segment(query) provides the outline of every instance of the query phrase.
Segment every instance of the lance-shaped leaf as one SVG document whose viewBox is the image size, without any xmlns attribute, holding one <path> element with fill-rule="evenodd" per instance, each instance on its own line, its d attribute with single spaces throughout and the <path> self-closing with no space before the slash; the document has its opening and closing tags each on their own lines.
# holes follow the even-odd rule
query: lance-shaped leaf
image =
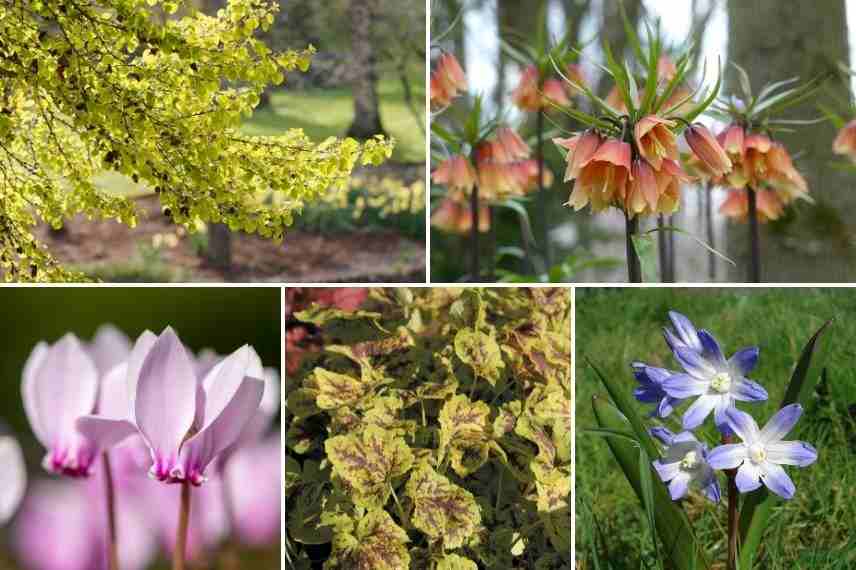
<svg viewBox="0 0 856 570">
<path fill-rule="evenodd" d="M 336 521 L 331 555 L 324 565 L 325 570 L 399 570 L 409 568 L 410 558 L 406 544 L 410 541 L 406 532 L 400 528 L 385 510 L 371 510 L 356 523 L 356 532 L 347 532 L 353 529 L 353 523 L 341 524 L 347 521 Z M 329 517 L 325 517 L 325 522 L 329 523 L 334 522 Z M 343 518 L 340 514 L 337 518 Z"/>
<path fill-rule="evenodd" d="M 455 554 L 447 554 L 438 564 L 436 570 L 478 570 L 478 567 L 476 563 L 469 559 Z"/>
<path fill-rule="evenodd" d="M 406 493 L 415 506 L 411 520 L 412 524 L 433 540 L 442 540 L 444 549 L 453 549 L 461 547 L 469 537 L 475 533 L 481 522 L 481 514 L 473 495 L 468 491 L 452 483 L 445 477 L 435 472 L 426 460 L 414 469 L 406 486 Z"/>
<path fill-rule="evenodd" d="M 359 380 L 351 376 L 330 371 L 320 368 L 315 368 L 310 382 L 317 388 L 316 402 L 319 408 L 326 410 L 352 405 L 359 401 L 365 394 L 367 386 Z"/>
<path fill-rule="evenodd" d="M 457 395 L 444 404 L 439 416 L 439 421 L 441 426 L 440 435 L 441 444 L 440 449 L 440 460 L 449 452 L 452 462 L 452 467 L 458 475 L 465 477 L 479 468 L 487 461 L 489 451 L 487 430 L 490 408 L 483 402 L 471 402 L 466 395 Z"/>
<path fill-rule="evenodd" d="M 752 568 L 759 544 L 770 519 L 773 506 L 781 500 L 777 496 L 767 491 L 765 486 L 746 497 L 740 516 L 741 549 L 739 555 L 741 568 Z M 814 357 L 819 347 L 818 340 L 831 321 L 827 321 L 809 340 L 803 349 L 786 391 L 781 407 L 798 402 L 806 407 L 808 398 L 812 394 L 820 376 L 821 358 Z"/>
<path fill-rule="evenodd" d="M 347 483 L 353 490 L 353 499 L 355 504 L 366 508 L 381 508 L 386 504 L 391 492 L 391 479 L 406 474 L 413 464 L 413 454 L 402 438 L 394 433 L 375 426 L 368 426 L 360 433 L 336 436 L 327 440 L 325 444 L 326 453 L 333 466 L 333 473 Z"/>
<path fill-rule="evenodd" d="M 477 377 L 485 379 L 494 386 L 500 377 L 504 364 L 499 346 L 492 336 L 482 332 L 469 329 L 462 329 L 456 334 L 454 342 L 455 353 L 462 362 L 470 366 Z"/>
<path fill-rule="evenodd" d="M 646 466 L 649 485 L 644 485 L 640 456 L 655 457 L 640 453 L 640 447 L 625 438 L 607 437 L 606 441 L 618 463 L 643 505 L 647 503 L 645 488 L 649 491 L 652 502 L 649 506 L 649 511 L 653 510 L 654 524 L 662 544 L 661 552 L 665 557 L 677 570 L 702 569 L 709 567 L 706 557 L 696 540 L 686 513 L 672 501 L 666 488 L 655 474 L 651 474 L 652 469 L 650 465 Z M 631 426 L 626 417 L 603 398 L 594 396 L 592 402 L 596 420 L 599 428 L 617 433 L 627 433 Z"/>
</svg>

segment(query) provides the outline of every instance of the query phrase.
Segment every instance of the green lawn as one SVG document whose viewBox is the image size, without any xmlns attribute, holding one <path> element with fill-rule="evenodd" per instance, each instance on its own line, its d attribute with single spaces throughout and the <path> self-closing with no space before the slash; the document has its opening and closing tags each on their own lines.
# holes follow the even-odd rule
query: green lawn
<svg viewBox="0 0 856 570">
<path fill-rule="evenodd" d="M 810 442 L 819 450 L 819 461 L 806 469 L 787 468 L 797 487 L 796 498 L 779 504 L 763 542 L 764 556 L 757 567 L 766 569 L 815 568 L 841 569 L 856 567 L 856 537 L 851 530 L 856 517 L 856 369 L 853 365 L 856 354 L 856 319 L 856 290 L 761 289 L 747 290 L 661 289 L 578 290 L 576 304 L 576 406 L 576 549 L 579 568 L 622 569 L 655 568 L 652 542 L 636 498 L 601 437 L 585 433 L 585 428 L 594 426 L 590 397 L 604 390 L 585 364 L 585 357 L 592 359 L 605 374 L 624 379 L 628 390 L 636 386 L 628 365 L 637 359 L 674 369 L 679 368 L 660 335 L 670 309 L 684 313 L 700 328 L 708 329 L 718 338 L 727 356 L 746 345 L 760 346 L 760 362 L 751 377 L 764 385 L 770 395 L 769 403 L 742 405 L 763 424 L 776 410 L 803 344 L 827 318 L 837 318 L 824 338 L 823 364 L 828 368 L 829 392 L 817 398 L 791 435 Z M 724 568 L 726 504 L 713 508 L 696 494 L 684 503 L 699 537 L 711 550 L 711 558 L 720 562 L 715 568 Z M 596 532 L 602 538 L 596 548 L 592 539 Z M 678 430 L 676 420 L 670 417 L 669 427 Z"/>
<path fill-rule="evenodd" d="M 351 124 L 353 116 L 353 102 L 350 87 L 331 89 L 291 90 L 283 89 L 273 93 L 271 107 L 259 110 L 243 126 L 245 132 L 258 135 L 274 135 L 290 128 L 302 128 L 311 139 L 319 141 L 331 136 L 342 136 Z M 388 133 L 398 141 L 392 159 L 401 162 L 425 162 L 424 109 L 425 88 L 422 80 L 410 79 L 413 86 L 413 104 L 421 113 L 418 121 L 406 103 L 403 87 L 398 77 L 391 76 L 380 79 L 378 88 L 381 105 L 381 121 Z"/>
</svg>

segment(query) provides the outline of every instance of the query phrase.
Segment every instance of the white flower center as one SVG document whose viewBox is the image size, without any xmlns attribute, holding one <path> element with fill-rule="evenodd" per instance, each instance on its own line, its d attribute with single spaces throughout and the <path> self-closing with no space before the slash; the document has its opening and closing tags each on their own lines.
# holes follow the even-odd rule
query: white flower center
<svg viewBox="0 0 856 570">
<path fill-rule="evenodd" d="M 767 454 L 765 449 L 761 444 L 756 444 L 749 447 L 748 454 L 750 459 L 753 463 L 758 464 L 762 463 L 766 461 Z"/>
<path fill-rule="evenodd" d="M 695 451 L 690 451 L 685 455 L 680 464 L 682 469 L 687 470 L 693 470 L 699 465 L 700 461 L 699 454 Z"/>
<path fill-rule="evenodd" d="M 729 392 L 732 384 L 732 377 L 726 372 L 719 372 L 712 377 L 710 384 L 711 388 L 717 393 L 724 394 Z"/>
</svg>

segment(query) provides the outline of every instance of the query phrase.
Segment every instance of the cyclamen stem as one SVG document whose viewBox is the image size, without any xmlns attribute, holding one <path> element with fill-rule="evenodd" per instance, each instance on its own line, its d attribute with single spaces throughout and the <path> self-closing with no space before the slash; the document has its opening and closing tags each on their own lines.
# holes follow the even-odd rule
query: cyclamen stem
<svg viewBox="0 0 856 570">
<path fill-rule="evenodd" d="M 181 498 L 176 538 L 173 556 L 173 570 L 185 570 L 185 559 L 191 507 L 191 486 L 189 482 L 183 482 L 181 485 Z"/>
<path fill-rule="evenodd" d="M 223 568 L 226 570 L 235 570 L 239 568 L 240 562 L 237 549 L 236 530 L 236 519 L 233 499 L 229 484 L 222 484 L 221 489 L 222 499 L 224 507 L 224 511 L 229 529 L 229 533 L 224 546 L 223 559 Z"/>
<path fill-rule="evenodd" d="M 748 197 L 748 210 L 750 237 L 751 259 L 749 281 L 755 283 L 761 283 L 761 266 L 760 237 L 759 226 L 757 214 L 757 196 L 755 190 L 747 186 L 746 190 Z"/>
<path fill-rule="evenodd" d="M 108 566 L 110 570 L 119 570 L 118 547 L 115 501 L 115 494 L 111 466 L 108 453 L 104 452 L 102 455 L 102 464 L 104 475 L 107 518 L 107 551 Z"/>
<path fill-rule="evenodd" d="M 628 272 L 628 281 L 632 283 L 642 283 L 641 264 L 632 237 L 638 234 L 639 219 L 638 216 L 630 217 L 625 213 L 626 245 L 626 256 Z"/>
</svg>

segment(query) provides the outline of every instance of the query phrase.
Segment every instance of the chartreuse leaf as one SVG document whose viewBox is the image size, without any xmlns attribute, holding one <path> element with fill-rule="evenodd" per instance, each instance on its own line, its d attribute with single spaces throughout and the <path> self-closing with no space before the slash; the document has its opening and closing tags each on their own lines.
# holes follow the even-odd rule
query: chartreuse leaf
<svg viewBox="0 0 856 570">
<path fill-rule="evenodd" d="M 481 523 L 481 513 L 472 493 L 454 484 L 434 470 L 428 461 L 422 461 L 412 472 L 406 487 L 406 493 L 415 506 L 411 520 L 412 524 L 433 540 L 442 540 L 444 549 L 460 548 L 474 534 Z"/>
<path fill-rule="evenodd" d="M 440 560 L 437 566 L 437 570 L 478 570 L 477 564 L 471 560 L 455 554 L 446 554 L 442 560 Z"/>
<path fill-rule="evenodd" d="M 413 454 L 402 438 L 394 433 L 371 424 L 360 433 L 336 436 L 329 439 L 325 442 L 326 453 L 333 466 L 333 474 L 346 482 L 353 490 L 352 498 L 356 505 L 367 508 L 381 508 L 386 504 L 391 492 L 391 479 L 406 474 L 413 464 Z"/>
<path fill-rule="evenodd" d="M 333 537 L 332 552 L 330 557 L 324 564 L 325 570 L 350 570 L 361 569 L 384 570 L 399 570 L 409 568 L 410 556 L 406 545 L 410 540 L 406 532 L 398 526 L 389 514 L 381 509 L 372 509 L 356 523 L 356 532 L 348 532 L 348 526 L 352 530 L 354 525 L 343 521 L 335 521 L 336 531 Z"/>
<path fill-rule="evenodd" d="M 703 569 L 710 568 L 707 558 L 697 542 L 686 514 L 676 503 L 672 501 L 666 488 L 659 480 L 649 464 L 647 470 L 650 479 L 648 489 L 651 496 L 655 526 L 662 544 L 661 553 L 676 570 Z M 644 503 L 645 491 L 641 475 L 643 467 L 640 463 L 640 456 L 659 457 L 656 452 L 649 454 L 640 454 L 639 446 L 624 438 L 606 437 L 606 442 L 638 497 Z M 623 415 L 604 398 L 595 396 L 592 401 L 595 417 L 600 429 L 626 432 L 632 427 L 628 418 Z M 647 442 L 641 442 L 643 449 L 650 443 L 649 437 Z"/>
<path fill-rule="evenodd" d="M 469 329 L 461 329 L 456 335 L 454 341 L 455 352 L 460 360 L 471 367 L 477 377 L 485 379 L 494 387 L 505 365 L 503 361 L 500 349 L 494 337 L 483 332 Z"/>
<path fill-rule="evenodd" d="M 753 568 L 759 544 L 772 514 L 772 507 L 780 501 L 777 496 L 767 491 L 766 486 L 747 495 L 740 516 L 741 549 L 739 553 L 740 567 L 746 570 Z M 799 360 L 788 385 L 781 407 L 794 403 L 800 403 L 805 407 L 808 397 L 812 394 L 820 376 L 820 358 L 813 358 L 818 348 L 818 342 L 823 332 L 832 321 L 827 321 L 817 330 L 804 347 Z"/>
<path fill-rule="evenodd" d="M 488 417 L 490 413 L 490 407 L 484 402 L 473 402 L 465 395 L 457 395 L 445 403 L 439 415 L 440 428 L 440 456 L 441 460 L 448 451 L 453 469 L 460 477 L 465 477 L 478 469 L 487 462 L 489 449 L 488 444 Z"/>
<path fill-rule="evenodd" d="M 332 372 L 319 367 L 314 369 L 313 376 L 314 383 L 318 391 L 316 403 L 320 409 L 329 410 L 354 404 L 364 396 L 366 387 L 361 381 L 348 375 Z"/>
</svg>

